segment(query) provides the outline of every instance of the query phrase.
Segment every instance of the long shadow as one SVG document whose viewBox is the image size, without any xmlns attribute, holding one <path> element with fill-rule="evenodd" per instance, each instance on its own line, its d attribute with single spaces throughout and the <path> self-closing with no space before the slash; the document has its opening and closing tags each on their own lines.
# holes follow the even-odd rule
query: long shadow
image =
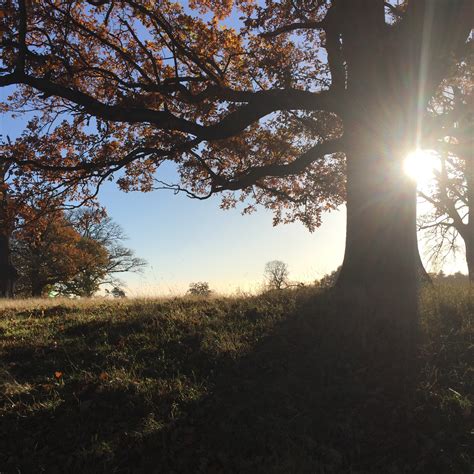
<svg viewBox="0 0 474 474">
<path fill-rule="evenodd" d="M 464 426 L 459 426 L 458 420 L 436 419 L 436 406 L 432 410 L 420 409 L 415 388 L 420 376 L 415 361 L 400 360 L 395 344 L 390 343 L 390 335 L 378 329 L 368 333 L 350 324 L 352 309 L 338 307 L 330 296 L 323 295 L 279 324 L 245 356 L 236 360 L 224 355 L 217 359 L 201 349 L 198 333 L 185 334 L 179 341 L 172 338 L 158 347 L 144 349 L 136 356 L 148 367 L 147 378 L 174 378 L 177 372 L 207 381 L 209 396 L 182 402 L 178 416 L 171 416 L 177 393 L 157 394 L 152 402 L 131 387 L 106 389 L 93 383 L 80 388 L 71 383 L 62 391 L 60 404 L 21 418 L 10 415 L 4 418 L 1 429 L 6 456 L 0 457 L 6 468 L 21 466 L 21 472 L 218 473 L 470 473 L 466 457 Z M 136 332 L 142 322 L 132 321 L 107 326 L 94 322 L 68 329 L 71 342 L 64 352 L 64 362 L 73 361 L 78 371 L 98 371 L 107 361 L 107 351 L 88 354 L 86 348 L 99 344 L 98 334 L 106 331 L 108 344 L 119 343 L 124 335 Z M 58 365 L 58 355 L 54 351 L 29 367 L 16 369 L 15 376 L 20 378 L 34 369 L 38 375 L 43 375 Z M 164 425 L 147 433 L 143 432 L 143 421 L 151 411 L 158 412 Z M 6 353 L 5 361 L 25 360 L 36 355 L 25 348 Z M 160 366 L 160 355 L 164 349 L 176 363 L 169 367 Z M 83 345 L 76 343 L 79 337 L 86 338 Z M 21 438 L 23 447 L 14 446 Z"/>
<path fill-rule="evenodd" d="M 250 353 L 230 369 L 220 374 L 211 396 L 189 409 L 188 416 L 166 433 L 166 444 L 151 436 L 143 446 L 140 466 L 141 472 L 306 473 L 471 473 L 471 465 L 467 457 L 469 438 L 469 422 L 457 410 L 440 414 L 436 404 L 430 405 L 419 387 L 424 384 L 421 355 L 408 360 L 393 330 L 368 319 L 364 328 L 353 322 L 361 320 L 352 308 L 340 304 L 329 295 L 323 295 L 284 321 Z"/>
</svg>

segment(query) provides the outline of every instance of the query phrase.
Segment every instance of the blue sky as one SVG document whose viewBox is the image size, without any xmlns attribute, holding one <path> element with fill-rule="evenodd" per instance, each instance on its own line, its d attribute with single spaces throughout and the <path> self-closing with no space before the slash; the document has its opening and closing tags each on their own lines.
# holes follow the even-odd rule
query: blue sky
<svg viewBox="0 0 474 474">
<path fill-rule="evenodd" d="M 344 210 L 327 214 L 322 227 L 312 234 L 299 223 L 272 227 L 272 214 L 262 209 L 251 215 L 241 215 L 239 210 L 224 211 L 218 208 L 220 201 L 218 197 L 205 201 L 192 200 L 183 195 L 175 195 L 169 192 L 161 191 L 146 194 L 138 193 L 123 194 L 110 183 L 102 189 L 100 199 L 114 219 L 123 226 L 130 239 L 128 243 L 139 256 L 147 259 L 150 265 L 143 275 L 132 275 L 126 279 L 130 292 L 134 294 L 169 294 L 180 293 L 186 290 L 191 281 L 208 281 L 212 288 L 227 294 L 240 290 L 245 292 L 257 290 L 262 283 L 264 266 L 267 261 L 278 259 L 285 261 L 289 266 L 291 279 L 302 281 L 313 281 L 338 266 L 342 262 L 344 242 Z"/>
</svg>

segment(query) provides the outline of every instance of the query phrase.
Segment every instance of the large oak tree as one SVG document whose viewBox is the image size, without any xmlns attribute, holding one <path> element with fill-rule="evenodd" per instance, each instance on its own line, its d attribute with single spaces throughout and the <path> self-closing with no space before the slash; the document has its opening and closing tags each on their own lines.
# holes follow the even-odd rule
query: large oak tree
<svg viewBox="0 0 474 474">
<path fill-rule="evenodd" d="M 301 219 L 311 228 L 319 224 L 321 213 L 347 200 L 347 234 L 345 256 L 339 279 L 340 286 L 362 290 L 389 316 L 387 301 L 376 301 L 390 287 L 397 314 L 411 325 L 416 296 L 416 263 L 415 186 L 401 171 L 404 157 L 426 130 L 422 119 L 427 105 L 456 56 L 463 53 L 472 23 L 471 0 L 408 0 L 400 6 L 381 0 L 336 0 L 267 2 L 194 0 L 185 8 L 178 2 L 91 0 L 87 2 L 67 0 L 42 0 L 35 2 L 4 0 L 1 27 L 0 86 L 20 85 L 6 108 L 34 108 L 43 121 L 54 125 L 58 114 L 69 113 L 71 147 L 75 147 L 74 130 L 94 134 L 89 150 L 79 153 L 77 161 L 62 165 L 78 171 L 108 174 L 123 169 L 119 182 L 123 189 L 170 187 L 201 198 L 223 191 L 225 208 L 242 199 L 249 206 L 259 203 L 275 210 L 276 221 Z M 166 159 L 177 163 L 181 183 L 160 183 L 154 172 Z"/>
</svg>

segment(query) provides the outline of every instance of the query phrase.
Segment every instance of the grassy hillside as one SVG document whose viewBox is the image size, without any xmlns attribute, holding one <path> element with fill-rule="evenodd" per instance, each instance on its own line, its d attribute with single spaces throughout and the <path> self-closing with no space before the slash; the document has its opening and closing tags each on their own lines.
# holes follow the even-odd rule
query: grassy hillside
<svg viewBox="0 0 474 474">
<path fill-rule="evenodd" d="M 95 301 L 39 301 L 6 303 L 0 306 L 0 472 L 19 473 L 125 473 L 129 472 L 158 473 L 472 473 L 472 443 L 473 347 L 474 302 L 465 290 L 450 288 L 423 294 L 421 343 L 417 359 L 403 366 L 389 335 L 372 326 L 351 325 L 352 310 L 334 302 L 331 294 L 305 290 L 246 298 Z"/>
</svg>

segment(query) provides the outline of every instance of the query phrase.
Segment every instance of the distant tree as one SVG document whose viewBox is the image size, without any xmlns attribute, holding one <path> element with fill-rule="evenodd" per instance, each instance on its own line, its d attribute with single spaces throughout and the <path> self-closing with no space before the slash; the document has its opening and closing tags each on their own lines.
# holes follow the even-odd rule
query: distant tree
<svg viewBox="0 0 474 474">
<path fill-rule="evenodd" d="M 266 263 L 265 268 L 264 274 L 267 285 L 270 289 L 280 290 L 287 286 L 288 286 L 288 282 L 289 272 L 287 264 L 282 261 L 276 260 Z"/>
<path fill-rule="evenodd" d="M 65 284 L 82 272 L 87 271 L 101 272 L 108 259 L 107 250 L 99 243 L 81 236 L 70 224 L 62 213 L 57 212 L 53 215 L 43 216 L 35 221 L 35 232 L 29 232 L 27 227 L 14 234 L 12 246 L 13 250 L 13 261 L 20 274 L 18 285 L 20 294 L 38 297 L 46 295 L 50 291 Z"/>
<path fill-rule="evenodd" d="M 81 209 L 67 214 L 62 211 L 44 213 L 40 210 L 30 209 L 26 224 L 16 230 L 13 235 L 12 253 L 14 266 L 18 268 L 20 275 L 18 283 L 20 293 L 25 296 L 43 296 L 53 290 L 59 294 L 90 297 L 94 295 L 102 285 L 111 285 L 120 289 L 120 283 L 115 274 L 131 271 L 140 271 L 147 262 L 135 256 L 132 250 L 120 244 L 125 238 L 124 231 L 100 210 L 94 209 Z"/>
<path fill-rule="evenodd" d="M 115 298 L 125 298 L 126 296 L 126 295 L 125 291 L 121 288 L 117 286 L 114 286 L 110 292 L 111 295 Z"/>
<path fill-rule="evenodd" d="M 99 289 L 101 282 L 107 278 L 107 268 L 109 264 L 109 255 L 107 249 L 99 242 L 89 238 L 78 235 L 79 239 L 76 245 L 77 250 L 84 256 L 81 262 L 76 268 L 76 270 L 71 276 L 60 281 L 55 286 L 55 290 L 58 294 L 66 296 L 71 296 L 92 297 Z M 77 233 L 76 229 L 72 229 L 73 232 Z"/>
<path fill-rule="evenodd" d="M 202 296 L 207 297 L 211 295 L 212 291 L 209 286 L 210 285 L 206 282 L 195 282 L 190 284 L 189 288 L 187 293 L 194 296 Z"/>
<path fill-rule="evenodd" d="M 92 254 L 100 249 L 106 253 L 105 259 L 98 256 L 99 265 L 84 266 L 74 277 L 64 282 L 57 288 L 61 294 L 69 294 L 89 297 L 94 295 L 102 286 L 107 285 L 120 288 L 121 283 L 116 275 L 131 272 L 141 272 L 147 264 L 145 260 L 135 256 L 134 251 L 122 244 L 127 238 L 122 228 L 107 215 L 104 210 L 76 209 L 67 215 L 67 219 L 71 226 L 83 238 L 82 245 L 89 246 L 89 252 Z"/>
</svg>

